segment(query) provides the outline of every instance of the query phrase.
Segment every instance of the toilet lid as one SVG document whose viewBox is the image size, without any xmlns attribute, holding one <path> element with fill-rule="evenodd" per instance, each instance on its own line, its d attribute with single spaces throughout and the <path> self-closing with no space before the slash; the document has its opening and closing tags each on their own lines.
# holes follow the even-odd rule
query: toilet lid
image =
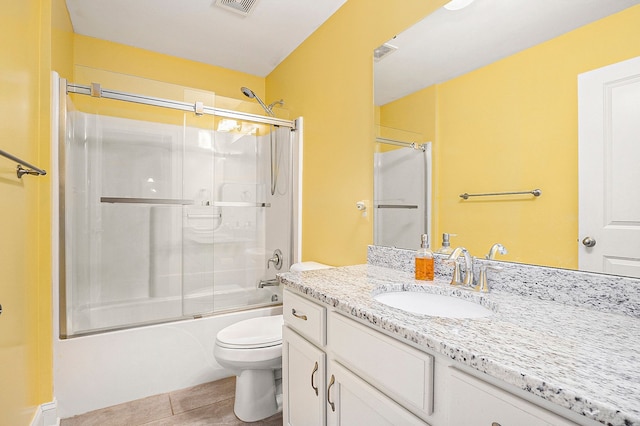
<svg viewBox="0 0 640 426">
<path fill-rule="evenodd" d="M 225 347 L 234 348 L 254 348 L 274 346 L 282 343 L 282 327 L 284 322 L 282 314 L 277 316 L 261 317 L 244 320 L 222 329 L 217 335 L 216 339 L 218 344 Z"/>
</svg>

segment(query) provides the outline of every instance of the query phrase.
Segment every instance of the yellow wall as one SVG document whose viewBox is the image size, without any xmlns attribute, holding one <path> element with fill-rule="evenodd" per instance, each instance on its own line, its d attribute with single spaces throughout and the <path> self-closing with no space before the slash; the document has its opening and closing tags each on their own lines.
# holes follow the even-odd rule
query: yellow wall
<svg viewBox="0 0 640 426">
<path fill-rule="evenodd" d="M 577 186 L 577 74 L 640 55 L 640 5 L 617 14 L 442 84 L 433 86 L 381 107 L 380 120 L 382 125 L 437 135 L 434 149 L 436 182 L 434 212 L 436 242 L 442 232 L 457 233 L 452 244 L 466 246 L 475 256 L 483 256 L 494 242 L 502 242 L 509 250 L 508 260 L 572 268 L 577 268 L 578 213 Z M 457 195 L 465 193 L 529 190 L 542 188 L 542 197 L 479 198 L 462 201 Z"/>
<path fill-rule="evenodd" d="M 240 87 L 245 86 L 250 88 L 262 98 L 265 99 L 265 80 L 261 77 L 171 56 L 107 41 L 76 34 L 74 38 L 74 64 L 78 72 L 78 66 L 87 67 L 140 77 L 213 92 L 217 95 L 234 98 L 242 98 Z M 82 84 L 88 84 L 92 81 L 83 81 L 84 73 L 78 81 L 73 81 Z"/>
<path fill-rule="evenodd" d="M 267 77 L 266 85 L 267 93 L 271 98 L 284 98 L 290 108 L 292 117 L 304 116 L 303 231 L 303 260 L 314 260 L 334 265 L 362 263 L 366 260 L 366 246 L 372 243 L 372 227 L 371 214 L 364 219 L 354 205 L 358 200 L 372 200 L 373 188 L 372 170 L 374 146 L 373 65 L 372 52 L 374 48 L 391 38 L 446 2 L 442 0 L 420 0 L 404 1 L 401 8 L 396 3 L 380 0 L 350 0 L 288 57 Z"/>
<path fill-rule="evenodd" d="M 37 406 L 52 399 L 52 330 L 50 247 L 50 176 L 16 178 L 14 162 L 0 157 L 0 198 L 4 206 L 0 209 L 0 272 L 0 301 L 4 311 L 0 318 L 0 375 L 3 385 L 0 389 L 0 424 L 15 425 L 29 424 Z M 50 111 L 49 107 L 51 63 L 56 63 L 65 71 L 70 70 L 70 63 L 64 59 L 70 57 L 71 46 L 67 42 L 71 29 L 63 0 L 26 0 L 22 1 L 2 0 L 0 19 L 0 82 L 0 148 L 49 171 Z"/>
</svg>

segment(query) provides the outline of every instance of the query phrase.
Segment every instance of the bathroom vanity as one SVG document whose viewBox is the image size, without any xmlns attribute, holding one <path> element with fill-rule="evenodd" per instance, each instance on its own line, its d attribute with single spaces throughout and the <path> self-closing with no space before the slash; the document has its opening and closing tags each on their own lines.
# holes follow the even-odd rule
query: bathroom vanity
<svg viewBox="0 0 640 426">
<path fill-rule="evenodd" d="M 442 270 L 432 284 L 419 284 L 409 272 L 368 264 L 315 271 L 281 274 L 280 279 L 284 286 L 283 377 L 285 425 L 421 424 L 438 425 L 619 425 L 640 424 L 640 362 L 636 353 L 640 347 L 640 320 L 636 316 L 592 309 L 497 289 L 485 295 L 451 287 Z M 390 291 L 427 292 L 462 298 L 490 309 L 492 315 L 482 318 L 447 318 L 416 314 L 390 307 L 375 300 L 374 295 Z"/>
</svg>

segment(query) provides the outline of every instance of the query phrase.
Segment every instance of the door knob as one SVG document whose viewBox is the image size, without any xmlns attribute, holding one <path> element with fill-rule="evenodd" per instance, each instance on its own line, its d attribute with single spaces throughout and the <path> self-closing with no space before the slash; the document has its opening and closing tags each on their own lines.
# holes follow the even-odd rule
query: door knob
<svg viewBox="0 0 640 426">
<path fill-rule="evenodd" d="M 596 241 L 594 238 L 586 236 L 582 241 L 582 244 L 587 247 L 593 247 L 596 245 Z"/>
</svg>

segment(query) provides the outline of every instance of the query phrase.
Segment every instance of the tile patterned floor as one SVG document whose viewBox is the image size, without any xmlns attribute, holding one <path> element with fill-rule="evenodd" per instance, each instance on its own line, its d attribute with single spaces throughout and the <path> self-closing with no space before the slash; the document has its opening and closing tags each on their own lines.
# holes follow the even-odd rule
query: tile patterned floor
<svg viewBox="0 0 640 426">
<path fill-rule="evenodd" d="M 202 426 L 212 425 L 227 426 L 253 425 L 260 426 L 274 426 L 283 424 L 281 413 L 259 422 L 247 423 L 241 421 L 235 417 L 233 410 L 235 387 L 235 376 L 214 382 L 206 383 L 189 388 L 141 399 L 94 411 L 74 417 L 61 420 L 60 426 Z"/>
</svg>

